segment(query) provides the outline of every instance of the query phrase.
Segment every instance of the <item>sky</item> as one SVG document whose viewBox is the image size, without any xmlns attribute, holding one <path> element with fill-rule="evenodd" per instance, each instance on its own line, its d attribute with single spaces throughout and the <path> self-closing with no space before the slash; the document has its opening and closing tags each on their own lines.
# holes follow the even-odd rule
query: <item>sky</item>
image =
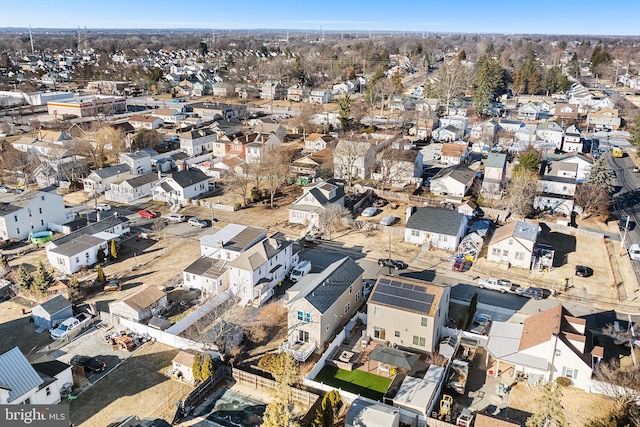
<svg viewBox="0 0 640 427">
<path fill-rule="evenodd" d="M 224 1 L 202 0 L 179 1 L 155 0 L 107 0 L 31 0 L 24 3 L 14 0 L 0 0 L 0 28 L 13 27 L 51 28 L 172 29 L 279 29 L 329 31 L 386 31 L 486 33 L 605 35 L 640 35 L 640 27 L 637 23 L 639 10 L 638 1 L 624 0 L 537 0 L 533 1 L 463 0 L 386 0 L 259 0 Z"/>
</svg>

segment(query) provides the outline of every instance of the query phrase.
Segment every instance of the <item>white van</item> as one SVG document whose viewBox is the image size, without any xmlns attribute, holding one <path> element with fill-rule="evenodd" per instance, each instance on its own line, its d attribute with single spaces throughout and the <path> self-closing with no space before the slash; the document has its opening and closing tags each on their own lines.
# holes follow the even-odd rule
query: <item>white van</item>
<svg viewBox="0 0 640 427">
<path fill-rule="evenodd" d="M 291 281 L 296 282 L 306 275 L 306 274 L 310 272 L 311 268 L 311 262 L 307 260 L 301 262 L 295 267 L 292 270 L 290 276 Z"/>
</svg>

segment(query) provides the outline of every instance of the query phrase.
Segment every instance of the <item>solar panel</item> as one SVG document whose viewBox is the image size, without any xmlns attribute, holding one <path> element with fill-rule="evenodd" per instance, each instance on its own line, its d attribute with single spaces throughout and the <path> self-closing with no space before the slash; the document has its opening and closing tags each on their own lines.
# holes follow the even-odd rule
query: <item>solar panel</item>
<svg viewBox="0 0 640 427">
<path fill-rule="evenodd" d="M 380 278 L 374 294 L 371 296 L 370 301 L 423 313 L 429 312 L 435 298 L 435 295 L 427 293 L 427 288 L 413 283 L 400 281 L 387 278 Z"/>
</svg>

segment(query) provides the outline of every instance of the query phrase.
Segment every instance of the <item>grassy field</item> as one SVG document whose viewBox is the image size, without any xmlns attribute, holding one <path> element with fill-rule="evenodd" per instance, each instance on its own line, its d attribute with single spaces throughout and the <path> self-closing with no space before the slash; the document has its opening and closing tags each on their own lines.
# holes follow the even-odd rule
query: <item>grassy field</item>
<svg viewBox="0 0 640 427">
<path fill-rule="evenodd" d="M 391 379 L 372 374 L 360 370 L 348 371 L 330 366 L 325 366 L 316 377 L 315 381 L 321 382 L 366 397 L 380 401 L 391 383 Z"/>
</svg>

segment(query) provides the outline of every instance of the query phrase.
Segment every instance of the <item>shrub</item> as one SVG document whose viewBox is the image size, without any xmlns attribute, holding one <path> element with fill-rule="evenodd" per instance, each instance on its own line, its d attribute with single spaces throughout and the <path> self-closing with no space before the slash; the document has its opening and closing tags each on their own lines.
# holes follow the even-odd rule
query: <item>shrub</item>
<svg viewBox="0 0 640 427">
<path fill-rule="evenodd" d="M 234 211 L 237 211 L 241 209 L 242 208 L 242 204 L 238 202 L 237 201 L 234 205 Z"/>
<path fill-rule="evenodd" d="M 564 387 L 568 387 L 572 385 L 572 380 L 566 377 L 557 377 L 556 380 L 555 380 L 558 385 Z"/>
</svg>

